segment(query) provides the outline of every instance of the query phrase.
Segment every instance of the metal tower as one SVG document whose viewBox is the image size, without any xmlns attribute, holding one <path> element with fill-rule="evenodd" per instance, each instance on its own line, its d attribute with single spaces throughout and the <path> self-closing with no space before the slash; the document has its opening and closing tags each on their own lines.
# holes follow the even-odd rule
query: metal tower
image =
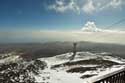
<svg viewBox="0 0 125 83">
<path fill-rule="evenodd" d="M 77 43 L 75 43 L 77 42 L 73 43 L 73 54 L 70 59 L 70 61 L 74 59 L 76 55 L 76 51 Z"/>
</svg>

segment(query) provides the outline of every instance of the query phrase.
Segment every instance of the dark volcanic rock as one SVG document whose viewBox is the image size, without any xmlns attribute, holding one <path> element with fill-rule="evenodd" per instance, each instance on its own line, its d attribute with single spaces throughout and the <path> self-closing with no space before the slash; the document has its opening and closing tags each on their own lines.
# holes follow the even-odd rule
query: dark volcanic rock
<svg viewBox="0 0 125 83">
<path fill-rule="evenodd" d="M 119 65 L 119 63 L 107 60 L 91 59 L 87 60 L 82 60 L 71 62 L 67 62 L 62 64 L 54 65 L 51 67 L 52 69 L 60 67 L 70 66 L 79 65 L 99 65 L 103 67 L 110 67 L 114 65 Z"/>
<path fill-rule="evenodd" d="M 67 72 L 74 73 L 83 73 L 87 71 L 91 71 L 96 70 L 96 67 L 77 67 L 67 70 Z"/>
</svg>

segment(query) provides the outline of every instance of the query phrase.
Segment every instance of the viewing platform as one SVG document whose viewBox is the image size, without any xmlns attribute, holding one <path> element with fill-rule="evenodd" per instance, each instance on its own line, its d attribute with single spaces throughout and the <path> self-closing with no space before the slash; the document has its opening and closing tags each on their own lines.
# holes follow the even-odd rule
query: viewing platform
<svg viewBox="0 0 125 83">
<path fill-rule="evenodd" d="M 106 75 L 102 75 L 104 76 L 98 78 L 94 81 L 92 82 L 95 83 L 125 83 L 125 68 L 123 68 L 123 69 L 115 71 Z"/>
</svg>

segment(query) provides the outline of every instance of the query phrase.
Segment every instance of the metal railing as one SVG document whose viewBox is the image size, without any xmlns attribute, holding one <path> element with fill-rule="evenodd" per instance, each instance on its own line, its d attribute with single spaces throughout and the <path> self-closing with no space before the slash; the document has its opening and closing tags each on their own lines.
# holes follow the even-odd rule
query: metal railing
<svg viewBox="0 0 125 83">
<path fill-rule="evenodd" d="M 104 76 L 99 79 L 96 79 L 98 80 L 93 83 L 125 83 L 125 69 L 121 69 L 121 70 L 113 72 L 110 74 Z"/>
</svg>

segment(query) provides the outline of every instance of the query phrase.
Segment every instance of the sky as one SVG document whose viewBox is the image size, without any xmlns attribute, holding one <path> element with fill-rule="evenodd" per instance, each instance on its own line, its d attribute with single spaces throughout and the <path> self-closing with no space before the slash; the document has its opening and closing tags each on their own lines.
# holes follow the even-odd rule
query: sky
<svg viewBox="0 0 125 83">
<path fill-rule="evenodd" d="M 125 28 L 125 0 L 0 0 L 0 42 L 6 42 L 8 41 L 13 42 L 18 40 L 19 41 L 30 41 L 30 42 L 37 38 L 39 36 L 33 36 L 37 34 L 42 35 L 46 32 L 45 36 L 41 36 L 43 40 L 39 39 L 38 38 L 39 41 L 46 40 L 50 40 L 53 38 L 49 37 L 48 37 L 50 32 L 55 34 L 50 35 L 52 36 L 57 35 L 56 33 L 62 34 L 64 35 L 65 33 L 64 32 L 68 33 L 69 35 L 68 31 L 72 32 L 73 31 L 83 30 L 82 29 L 87 22 L 93 22 L 96 26 L 97 27 L 101 29 L 105 29 L 120 30 L 124 30 Z M 117 24 L 113 26 L 110 25 L 114 24 L 115 23 Z M 47 35 L 47 36 L 48 38 L 46 39 L 46 34 Z M 118 24 L 117 22 L 121 21 Z M 62 37 L 65 38 L 63 35 Z M 70 38 L 72 37 L 70 36 L 69 36 Z"/>
<path fill-rule="evenodd" d="M 122 19 L 124 19 L 125 15 L 125 1 L 123 0 L 0 0 L 0 30 L 21 30 L 25 29 L 30 30 L 66 30 L 79 29 L 88 21 L 95 21 L 98 26 L 102 28 L 104 28 Z M 122 27 L 125 22 L 118 25 L 116 26 L 121 27 Z"/>
</svg>

